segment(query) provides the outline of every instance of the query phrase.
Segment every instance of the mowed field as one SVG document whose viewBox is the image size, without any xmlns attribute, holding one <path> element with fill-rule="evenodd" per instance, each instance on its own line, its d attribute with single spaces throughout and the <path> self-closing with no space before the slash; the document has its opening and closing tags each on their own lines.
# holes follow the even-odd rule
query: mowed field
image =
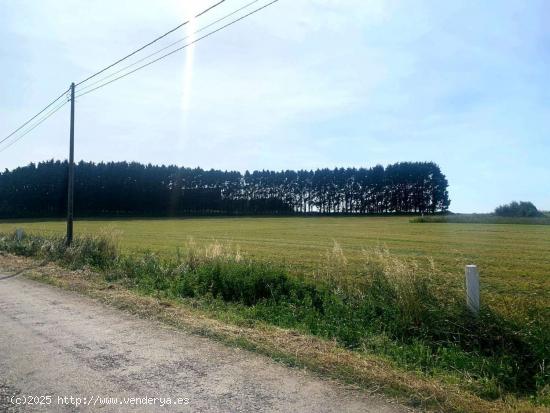
<svg viewBox="0 0 550 413">
<path fill-rule="evenodd" d="M 244 256 L 290 266 L 297 271 L 311 273 L 323 266 L 335 242 L 339 244 L 351 268 L 360 268 L 364 250 L 385 246 L 392 254 L 422 260 L 432 257 L 437 268 L 444 273 L 461 275 L 465 264 L 474 263 L 479 266 L 482 279 L 482 288 L 494 299 L 502 294 L 517 298 L 532 299 L 539 302 L 550 299 L 550 225 L 409 223 L 409 217 L 291 217 L 286 218 L 197 218 L 163 219 L 85 220 L 75 222 L 75 234 L 116 231 L 123 249 L 128 252 L 153 251 L 168 255 L 184 248 L 191 241 L 199 245 L 217 242 L 239 250 Z M 61 235 L 65 229 L 64 221 L 39 221 L 33 222 L 11 221 L 0 223 L 0 232 L 12 231 L 19 226 L 30 232 Z"/>
</svg>

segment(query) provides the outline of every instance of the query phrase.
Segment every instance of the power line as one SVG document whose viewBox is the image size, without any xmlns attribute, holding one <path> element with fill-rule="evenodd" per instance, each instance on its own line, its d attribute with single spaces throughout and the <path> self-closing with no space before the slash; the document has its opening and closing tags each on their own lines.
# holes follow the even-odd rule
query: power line
<svg viewBox="0 0 550 413">
<path fill-rule="evenodd" d="M 124 67 L 123 68 L 112 73 L 79 89 L 78 92 L 82 92 L 89 89 L 98 84 L 130 68 L 135 66 L 140 63 L 168 49 L 173 46 L 182 42 L 190 37 L 190 34 L 184 37 L 134 62 L 131 64 Z M 253 0 L 245 5 L 222 17 L 207 25 L 202 27 L 192 34 L 196 34 L 201 32 L 232 16 L 241 11 L 260 1 L 261 0 Z"/>
<path fill-rule="evenodd" d="M 4 151 L 20 140 L 33 130 L 63 107 L 65 105 L 68 103 L 68 99 L 59 105 L 53 108 L 53 109 L 46 113 L 46 115 L 41 118 L 38 122 L 28 129 L 22 134 L 12 141 L 0 149 L 0 153 Z"/>
<path fill-rule="evenodd" d="M 91 89 L 77 95 L 76 98 L 83 96 L 138 71 L 194 44 L 248 17 L 258 12 L 279 1 L 280 0 L 272 0 L 272 1 L 206 34 L 143 65 L 133 70 Z M 110 68 L 132 56 L 188 23 L 189 20 L 174 28 L 126 56 L 92 75 L 75 85 L 79 85 L 106 71 Z M 67 100 L 49 111 L 32 126 L 2 148 L 0 148 L 1 153 L 23 138 L 64 106 L 69 101 Z M 50 108 L 70 91 L 66 90 L 60 95 L 37 113 L 0 141 L 0 145 L 6 141 Z M 169 48 L 176 44 L 184 41 L 188 36 L 183 38 L 157 51 L 94 83 L 91 86 L 109 78 Z M 223 17 L 197 30 L 194 34 L 201 32 L 258 2 L 260 0 L 254 0 Z M 225 1 L 226 0 L 222 0 L 198 14 L 194 17 L 199 17 Z"/>
<path fill-rule="evenodd" d="M 80 97 L 99 89 L 125 77 L 140 70 L 161 60 L 174 54 L 175 53 L 184 49 L 191 45 L 192 45 L 230 26 L 258 12 L 279 1 L 280 0 L 272 0 L 272 1 L 224 25 L 217 29 L 210 32 L 205 35 L 196 39 L 189 43 L 170 52 L 165 54 L 160 57 L 149 62 L 133 70 L 100 85 L 87 91 L 76 96 Z"/>
<path fill-rule="evenodd" d="M 7 140 L 12 136 L 22 129 L 32 121 L 35 119 L 53 105 L 65 95 L 69 91 L 67 90 L 51 102 L 36 114 L 25 122 L 20 126 L 8 135 L 1 140 L 0 139 L 0 144 L 1 144 Z"/>
<path fill-rule="evenodd" d="M 160 40 L 177 30 L 189 23 L 189 20 L 184 22 L 165 33 L 146 44 L 120 59 L 104 68 L 95 73 L 83 80 L 75 84 L 76 87 L 83 83 L 91 79 L 104 72 L 112 67 L 134 55 L 144 49 Z M 217 3 L 204 10 L 195 16 L 196 19 L 219 5 L 226 0 L 222 0 Z"/>
<path fill-rule="evenodd" d="M 188 20 L 160 36 L 110 65 L 90 76 L 77 84 L 80 85 L 128 58 L 172 33 L 190 22 Z M 65 95 L 69 90 L 65 90 L 64 92 L 46 106 L 33 116 L 8 135 L 0 140 L 0 145 L 5 142 L 14 135 L 51 107 Z M 204 10 L 195 16 L 196 19 L 224 2 L 226 0 L 220 0 L 219 2 Z M 19 140 L 25 134 L 13 141 L 3 149 L 0 150 L 0 152 Z M 26 132 L 28 133 L 43 122 L 40 122 Z M 42 121 L 48 118 L 50 116 L 46 116 Z"/>
<path fill-rule="evenodd" d="M 38 122 L 28 129 L 21 135 L 8 144 L 1 148 L 0 151 L 1 152 L 5 150 L 20 140 L 46 120 L 59 110 L 66 104 L 68 103 L 68 99 L 59 105 L 54 108 L 50 111 L 38 121 Z"/>
</svg>

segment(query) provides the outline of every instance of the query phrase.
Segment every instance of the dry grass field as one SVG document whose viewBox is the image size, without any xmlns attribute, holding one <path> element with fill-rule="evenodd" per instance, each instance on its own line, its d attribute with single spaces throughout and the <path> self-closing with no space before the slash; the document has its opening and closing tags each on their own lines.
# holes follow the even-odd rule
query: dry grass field
<svg viewBox="0 0 550 413">
<path fill-rule="evenodd" d="M 474 263 L 480 267 L 482 287 L 487 293 L 532 299 L 550 299 L 550 226 L 539 225 L 410 223 L 408 217 L 315 217 L 307 218 L 291 217 L 287 218 L 216 218 L 85 220 L 75 222 L 76 234 L 89 234 L 107 230 L 118 233 L 122 249 L 128 252 L 149 250 L 161 253 L 173 253 L 179 248 L 183 250 L 190 241 L 199 245 L 218 242 L 239 250 L 246 256 L 289 266 L 300 272 L 312 272 L 325 264 L 327 252 L 332 250 L 335 242 L 339 244 L 351 270 L 360 267 L 362 262 L 362 250 L 374 247 L 387 247 L 394 255 L 422 260 L 432 257 L 440 272 L 461 275 L 465 264 Z M 19 226 L 32 233 L 62 234 L 65 228 L 63 221 L 14 222 L 0 222 L 0 232 L 10 231 Z"/>
</svg>

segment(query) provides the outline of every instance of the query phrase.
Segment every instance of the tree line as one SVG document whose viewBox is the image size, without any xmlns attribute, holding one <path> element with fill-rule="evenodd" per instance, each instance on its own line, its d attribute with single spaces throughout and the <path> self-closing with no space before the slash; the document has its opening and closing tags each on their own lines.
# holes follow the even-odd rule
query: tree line
<svg viewBox="0 0 550 413">
<path fill-rule="evenodd" d="M 520 201 L 519 203 L 516 201 L 512 201 L 514 202 L 497 207 L 494 212 L 495 215 L 503 217 L 544 217 L 545 215 L 537 209 L 537 208 L 532 202 L 526 201 Z"/>
<path fill-rule="evenodd" d="M 75 166 L 75 212 L 77 216 L 128 215 L 159 216 L 172 216 L 192 214 L 339 214 L 430 213 L 448 210 L 450 202 L 447 189 L 448 181 L 434 162 L 400 162 L 385 167 L 378 165 L 371 168 L 338 168 L 332 169 L 272 171 L 266 170 L 249 172 L 227 171 L 122 162 L 96 163 L 82 161 Z M 0 172 L 0 218 L 28 217 L 49 217 L 64 216 L 66 209 L 68 162 L 52 160 Z"/>
</svg>

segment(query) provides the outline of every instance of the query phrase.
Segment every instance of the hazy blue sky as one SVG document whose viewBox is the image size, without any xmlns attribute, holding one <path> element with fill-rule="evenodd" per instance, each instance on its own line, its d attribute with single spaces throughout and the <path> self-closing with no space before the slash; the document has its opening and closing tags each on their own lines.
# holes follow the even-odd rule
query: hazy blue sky
<svg viewBox="0 0 550 413">
<path fill-rule="evenodd" d="M 449 179 L 452 211 L 488 211 L 498 204 L 514 200 L 531 200 L 542 209 L 550 208 L 550 2 L 543 0 L 493 1 L 285 0 L 197 44 L 195 48 L 174 56 L 82 98 L 76 104 L 76 158 L 95 161 L 130 160 L 236 170 L 366 166 L 403 161 L 436 161 Z M 215 1 L 0 0 L 0 137 L 6 135 L 65 88 L 184 20 L 186 15 L 209 5 Z M 0 155 L 0 168 L 11 168 L 40 160 L 66 158 L 68 138 L 68 106 Z M 222 6 L 194 23 L 198 28 L 248 2 L 240 0 L 227 0 Z M 186 35 L 183 29 L 158 47 Z"/>
</svg>

